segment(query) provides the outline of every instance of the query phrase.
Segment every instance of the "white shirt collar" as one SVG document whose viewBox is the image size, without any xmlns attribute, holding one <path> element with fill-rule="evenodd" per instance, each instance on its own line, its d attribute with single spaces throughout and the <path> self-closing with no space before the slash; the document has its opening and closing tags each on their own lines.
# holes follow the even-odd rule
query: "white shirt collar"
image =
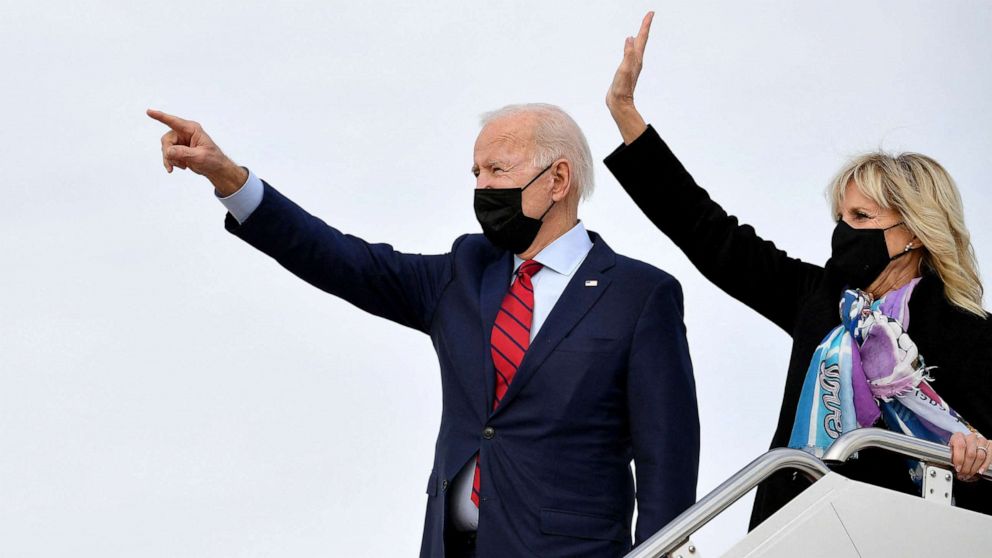
<svg viewBox="0 0 992 558">
<path fill-rule="evenodd" d="M 591 249 L 593 244 L 582 222 L 580 220 L 574 227 L 540 251 L 533 259 L 541 264 L 546 268 L 562 275 L 571 275 L 584 259 Z M 517 269 L 525 261 L 514 254 L 514 269 Z"/>
</svg>

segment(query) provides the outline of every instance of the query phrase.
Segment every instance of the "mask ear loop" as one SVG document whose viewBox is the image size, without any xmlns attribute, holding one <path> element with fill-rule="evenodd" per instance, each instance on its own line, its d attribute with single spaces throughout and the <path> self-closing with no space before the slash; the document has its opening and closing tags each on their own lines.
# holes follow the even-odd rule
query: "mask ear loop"
<svg viewBox="0 0 992 558">
<path fill-rule="evenodd" d="M 552 162 L 533 178 L 522 188 L 521 187 L 521 192 L 527 188 L 536 181 L 536 180 L 553 166 L 554 166 L 555 162 Z M 543 219 L 547 214 L 552 209 L 556 202 L 552 199 L 552 204 L 548 208 L 538 219 L 539 221 L 543 221 Z"/>
<path fill-rule="evenodd" d="M 902 252 L 904 254 L 922 247 L 923 246 L 914 246 L 914 242 L 919 239 L 915 236 L 907 243 Z M 903 225 L 905 226 L 905 222 L 902 221 L 886 229 L 887 230 L 896 226 Z"/>
<path fill-rule="evenodd" d="M 917 248 L 913 246 L 913 243 L 916 238 L 914 235 L 914 239 L 909 242 L 900 253 L 892 257 L 890 257 L 890 261 L 894 260 L 901 257 L 905 255 L 911 251 L 917 249 Z M 881 229 L 883 232 L 901 225 L 905 225 L 904 220 L 895 224 L 885 228 Z"/>
<path fill-rule="evenodd" d="M 894 256 L 890 258 L 890 261 L 897 259 L 905 255 L 914 250 L 920 249 L 912 245 L 914 241 L 911 240 L 904 248 L 901 252 Z"/>
<path fill-rule="evenodd" d="M 550 207 L 538 218 L 538 220 L 543 221 L 543 219 L 548 213 L 552 209 L 556 202 L 553 199 Z"/>
<path fill-rule="evenodd" d="M 530 180 L 526 185 L 521 188 L 521 191 L 525 190 L 531 185 L 542 175 L 554 165 L 554 162 L 553 162 L 547 166 Z"/>
</svg>

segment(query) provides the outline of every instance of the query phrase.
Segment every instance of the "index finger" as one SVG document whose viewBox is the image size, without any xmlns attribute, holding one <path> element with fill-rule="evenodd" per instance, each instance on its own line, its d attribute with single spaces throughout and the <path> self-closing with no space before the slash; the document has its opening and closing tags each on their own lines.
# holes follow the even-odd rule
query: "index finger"
<svg viewBox="0 0 992 558">
<path fill-rule="evenodd" d="M 654 11 L 649 11 L 644 17 L 639 31 L 635 41 L 636 49 L 639 53 L 643 53 L 645 49 L 654 15 Z"/>
<path fill-rule="evenodd" d="M 163 112 L 158 110 L 149 109 L 145 112 L 148 116 L 168 126 L 174 130 L 180 132 L 192 132 L 194 127 L 193 122 Z"/>
</svg>

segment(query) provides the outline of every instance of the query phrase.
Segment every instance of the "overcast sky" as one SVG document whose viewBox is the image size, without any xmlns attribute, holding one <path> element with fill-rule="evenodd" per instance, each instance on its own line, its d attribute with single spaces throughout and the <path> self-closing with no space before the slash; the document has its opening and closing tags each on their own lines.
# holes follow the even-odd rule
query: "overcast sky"
<svg viewBox="0 0 992 558">
<path fill-rule="evenodd" d="M 822 190 L 846 158 L 872 148 L 921 151 L 941 161 L 958 181 L 984 278 L 989 279 L 992 238 L 989 154 L 992 150 L 992 2 L 972 1 L 559 2 L 44 2 L 4 2 L 0 8 L 1 134 L 0 140 L 0 556 L 414 556 L 418 550 L 440 408 L 438 368 L 428 337 L 367 315 L 301 282 L 222 229 L 223 210 L 205 179 L 188 173 L 165 174 L 158 151 L 163 127 L 143 115 L 152 106 L 199 121 L 228 154 L 308 209 L 346 232 L 412 252 L 443 253 L 460 233 L 480 231 L 472 210 L 471 155 L 480 113 L 509 103 L 539 101 L 561 105 L 583 126 L 598 161 L 621 141 L 602 101 L 624 44 L 648 8 L 658 11 L 637 96 L 640 109 L 718 202 L 794 255 L 820 264 L 827 258 L 832 224 Z M 600 162 L 596 164 L 597 191 L 579 215 L 617 251 L 668 270 L 682 280 L 702 421 L 700 497 L 767 448 L 779 407 L 790 343 L 787 335 L 711 286 L 635 208 Z M 716 555 L 743 535 L 750 504 L 743 502 L 696 538 L 704 554 Z"/>
</svg>

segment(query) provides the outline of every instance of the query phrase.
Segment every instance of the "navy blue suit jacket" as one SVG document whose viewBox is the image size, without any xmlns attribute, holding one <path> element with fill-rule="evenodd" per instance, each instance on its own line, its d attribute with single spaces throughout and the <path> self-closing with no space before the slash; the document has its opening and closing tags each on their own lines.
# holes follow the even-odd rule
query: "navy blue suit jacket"
<svg viewBox="0 0 992 558">
<path fill-rule="evenodd" d="M 593 247 L 536 336 L 498 410 L 492 411 L 495 374 L 489 348 L 490 330 L 512 274 L 513 256 L 477 234 L 459 237 L 447 255 L 401 254 L 388 245 L 369 243 L 328 226 L 266 184 L 262 203 L 242 225 L 228 215 L 227 229 L 271 257 L 302 279 L 371 313 L 429 334 L 439 358 L 443 396 L 441 424 L 427 490 L 428 498 L 421 557 L 443 558 L 447 491 L 451 479 L 477 452 L 481 452 L 482 482 L 477 551 L 480 558 L 569 556 L 620 557 L 631 548 L 631 524 L 636 490 L 629 462 L 635 461 L 638 513 L 635 542 L 643 541 L 694 502 L 698 466 L 699 432 L 694 383 L 683 323 L 681 289 L 675 278 L 650 265 L 615 254 L 598 235 L 592 234 Z M 495 430 L 491 438 L 481 435 L 487 426 Z"/>
</svg>

